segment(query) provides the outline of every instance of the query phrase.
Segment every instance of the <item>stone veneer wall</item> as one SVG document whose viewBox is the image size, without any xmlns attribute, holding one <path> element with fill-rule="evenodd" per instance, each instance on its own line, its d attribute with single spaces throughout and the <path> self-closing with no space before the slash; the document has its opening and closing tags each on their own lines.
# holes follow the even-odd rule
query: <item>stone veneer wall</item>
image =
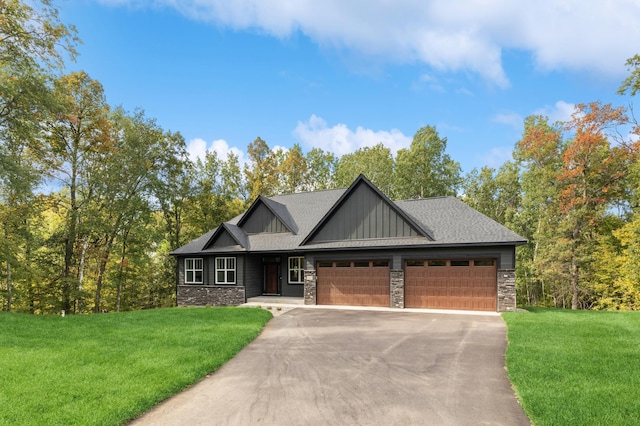
<svg viewBox="0 0 640 426">
<path fill-rule="evenodd" d="M 404 270 L 391 270 L 390 275 L 390 308 L 404 308 Z"/>
<path fill-rule="evenodd" d="M 316 292 L 317 276 L 315 270 L 304 270 L 304 305 L 316 305 Z"/>
<path fill-rule="evenodd" d="M 497 271 L 498 279 L 498 288 L 497 290 L 498 294 L 497 298 L 498 312 L 512 311 L 516 311 L 516 281 L 515 270 L 511 269 L 500 269 Z"/>
<path fill-rule="evenodd" d="M 213 286 L 191 285 L 178 285 L 177 292 L 177 306 L 203 306 L 207 305 L 214 306 L 236 306 L 245 303 L 245 286 Z"/>
</svg>

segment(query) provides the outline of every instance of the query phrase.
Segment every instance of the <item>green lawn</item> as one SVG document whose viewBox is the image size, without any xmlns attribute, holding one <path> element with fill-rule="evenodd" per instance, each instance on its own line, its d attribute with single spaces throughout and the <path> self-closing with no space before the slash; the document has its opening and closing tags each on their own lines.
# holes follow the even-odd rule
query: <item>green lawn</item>
<svg viewBox="0 0 640 426">
<path fill-rule="evenodd" d="M 508 325 L 507 369 L 511 380 L 526 412 L 536 426 L 549 425 L 638 425 L 640 421 L 640 312 L 605 312 L 534 309 L 529 313 L 504 313 L 503 317 Z"/>
<path fill-rule="evenodd" d="M 0 425 L 119 425 L 133 418 L 220 367 L 257 336 L 272 314 L 262 309 L 240 308 L 173 308 L 133 312 L 65 317 L 0 313 Z"/>
</svg>

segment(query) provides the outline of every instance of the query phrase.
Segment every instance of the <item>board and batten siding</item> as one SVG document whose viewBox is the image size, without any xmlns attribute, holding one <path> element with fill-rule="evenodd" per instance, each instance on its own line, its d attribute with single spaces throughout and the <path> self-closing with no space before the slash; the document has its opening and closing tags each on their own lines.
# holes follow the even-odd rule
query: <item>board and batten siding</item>
<svg viewBox="0 0 640 426">
<path fill-rule="evenodd" d="M 214 248 L 241 248 L 231 235 L 225 229 L 216 239 L 213 245 Z"/>
<path fill-rule="evenodd" d="M 242 228 L 247 234 L 268 233 L 280 233 L 289 232 L 285 225 L 262 203 L 259 203 L 251 214 L 251 215 L 242 226 Z"/>
<path fill-rule="evenodd" d="M 264 270 L 262 260 L 262 256 L 258 255 L 246 255 L 246 261 L 244 265 L 244 280 L 243 282 L 245 286 L 246 297 L 256 297 L 261 295 L 263 290 Z"/>
<path fill-rule="evenodd" d="M 420 235 L 397 211 L 374 191 L 366 185 L 360 184 L 358 188 L 342 203 L 320 230 L 316 233 L 311 242 L 371 239 L 378 238 L 412 237 Z"/>
</svg>

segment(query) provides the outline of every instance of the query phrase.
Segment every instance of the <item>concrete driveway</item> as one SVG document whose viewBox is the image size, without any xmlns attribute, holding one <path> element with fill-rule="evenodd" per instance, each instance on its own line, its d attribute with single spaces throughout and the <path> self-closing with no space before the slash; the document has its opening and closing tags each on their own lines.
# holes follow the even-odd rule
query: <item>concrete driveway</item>
<svg viewBox="0 0 640 426">
<path fill-rule="evenodd" d="M 456 315 L 404 312 L 309 309 L 294 309 L 270 321 L 262 334 L 224 367 L 186 391 L 170 399 L 131 424 L 138 425 L 411 425 L 530 425 L 516 399 L 503 366 L 506 343 L 506 327 L 500 316 Z"/>
</svg>

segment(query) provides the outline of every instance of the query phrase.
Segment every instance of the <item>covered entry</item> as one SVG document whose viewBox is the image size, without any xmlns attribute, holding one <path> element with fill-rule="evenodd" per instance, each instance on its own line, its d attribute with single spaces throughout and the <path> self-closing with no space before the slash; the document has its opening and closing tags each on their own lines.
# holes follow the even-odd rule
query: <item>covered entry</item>
<svg viewBox="0 0 640 426">
<path fill-rule="evenodd" d="M 344 261 L 322 261 L 317 263 L 317 283 L 316 292 L 317 304 L 328 305 L 377 306 L 384 307 L 390 307 L 390 264 L 388 260 L 360 260 L 352 261 L 346 260 Z"/>
<path fill-rule="evenodd" d="M 405 265 L 405 307 L 410 308 L 456 309 L 467 310 L 496 311 L 497 282 L 496 263 L 495 259 L 453 260 L 430 260 L 406 260 Z"/>
</svg>

